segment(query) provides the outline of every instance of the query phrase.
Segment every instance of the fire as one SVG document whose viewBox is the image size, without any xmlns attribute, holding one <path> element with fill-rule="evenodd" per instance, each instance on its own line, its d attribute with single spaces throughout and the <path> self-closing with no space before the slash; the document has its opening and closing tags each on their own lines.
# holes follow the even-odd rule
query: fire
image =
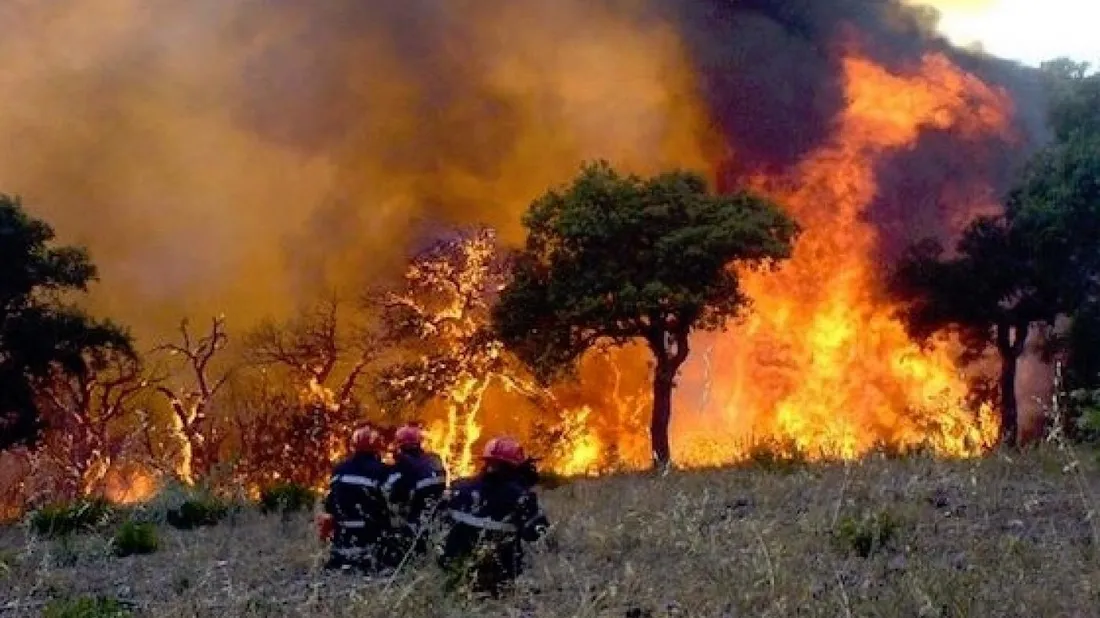
<svg viewBox="0 0 1100 618">
<path fill-rule="evenodd" d="M 756 178 L 753 183 L 789 208 L 806 229 L 790 262 L 777 273 L 744 273 L 743 283 L 755 307 L 746 323 L 729 334 L 699 338 L 714 344 L 710 402 L 699 413 L 683 418 L 673 435 L 677 461 L 690 465 L 718 463 L 744 456 L 744 448 L 729 445 L 766 437 L 792 443 L 809 455 L 855 457 L 884 442 L 896 446 L 928 445 L 943 455 L 975 455 L 995 439 L 998 426 L 987 408 L 977 418 L 960 404 L 968 388 L 945 342 L 928 353 L 914 347 L 879 291 L 882 265 L 876 263 L 876 230 L 862 218 L 877 192 L 874 162 L 891 153 L 911 146 L 925 128 L 948 129 L 965 138 L 1007 133 L 1012 105 L 1008 97 L 958 69 L 940 54 L 927 56 L 913 75 L 896 75 L 852 53 L 844 59 L 848 108 L 837 121 L 834 139 L 807 158 L 789 178 Z M 680 411 L 689 406 L 681 395 Z"/>
<path fill-rule="evenodd" d="M 145 502 L 152 498 L 160 488 L 159 480 L 147 470 L 132 467 L 125 470 L 112 469 L 106 476 L 104 480 L 104 496 L 114 504 L 128 505 Z"/>
<path fill-rule="evenodd" d="M 578 410 L 572 411 L 565 416 L 560 439 L 557 443 L 554 465 L 555 471 L 565 476 L 578 476 L 592 474 L 599 471 L 603 446 L 590 424 L 591 407 L 585 406 Z"/>
</svg>

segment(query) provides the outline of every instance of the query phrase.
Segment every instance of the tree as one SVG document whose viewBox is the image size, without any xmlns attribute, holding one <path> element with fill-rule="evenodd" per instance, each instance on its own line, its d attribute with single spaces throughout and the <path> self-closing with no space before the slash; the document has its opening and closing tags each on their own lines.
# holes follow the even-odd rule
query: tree
<svg viewBox="0 0 1100 618">
<path fill-rule="evenodd" d="M 210 330 L 204 335 L 197 337 L 191 332 L 189 321 L 185 319 L 180 323 L 180 342 L 160 345 L 155 350 L 178 360 L 183 371 L 189 375 L 189 379 L 175 389 L 166 384 L 160 384 L 155 388 L 167 399 L 172 411 L 173 433 L 180 451 L 176 473 L 181 481 L 192 485 L 199 477 L 208 474 L 217 462 L 220 443 L 226 437 L 209 414 L 212 402 L 223 389 L 233 373 L 232 369 L 220 370 L 213 365 L 218 354 L 228 346 L 229 340 L 223 315 L 211 319 Z"/>
<path fill-rule="evenodd" d="M 261 324 L 246 337 L 246 355 L 253 364 L 263 368 L 280 367 L 289 372 L 291 379 L 318 398 L 323 399 L 326 406 L 336 412 L 351 405 L 354 392 L 369 362 L 374 359 L 376 348 L 368 333 L 347 333 L 341 322 L 341 302 L 334 297 L 320 301 L 283 324 L 268 321 Z"/>
<path fill-rule="evenodd" d="M 36 400 L 36 384 L 58 370 L 71 376 L 87 373 L 89 358 L 98 358 L 112 350 L 133 356 L 129 333 L 111 322 L 94 320 L 81 310 L 65 303 L 66 293 L 87 292 L 89 284 L 97 280 L 97 272 L 84 248 L 54 245 L 55 233 L 50 225 L 27 214 L 18 198 L 0 194 L 0 451 L 16 445 L 35 445 L 44 427 Z"/>
<path fill-rule="evenodd" d="M 147 387 L 160 378 L 147 375 L 139 361 L 130 355 L 112 353 L 103 358 L 88 358 L 88 370 L 72 375 L 57 371 L 39 389 L 40 409 L 51 429 L 45 437 L 44 455 L 53 461 L 53 467 L 59 474 L 55 481 L 56 494 L 72 497 L 85 496 L 103 488 L 103 481 L 108 473 L 127 453 L 136 439 L 132 429 L 139 422 L 137 404 L 147 392 Z"/>
<path fill-rule="evenodd" d="M 769 266 L 789 257 L 800 227 L 774 203 L 744 190 L 728 195 L 712 195 L 704 178 L 692 172 L 674 171 L 647 178 L 621 174 L 604 162 L 585 164 L 570 186 L 549 191 L 532 203 L 523 220 L 527 233 L 526 245 L 515 257 L 512 282 L 504 288 L 492 316 L 499 337 L 544 380 L 573 367 L 584 352 L 598 345 L 621 345 L 641 339 L 654 355 L 653 402 L 650 431 L 655 464 L 667 467 L 671 454 L 668 431 L 675 375 L 689 355 L 689 335 L 695 329 L 718 330 L 751 305 L 739 284 L 738 267 Z"/>
<path fill-rule="evenodd" d="M 945 258 L 943 246 L 937 241 L 928 239 L 914 245 L 902 256 L 889 278 L 889 289 L 902 304 L 899 312 L 911 337 L 926 343 L 934 334 L 949 331 L 957 334 L 965 349 L 964 361 L 976 360 L 990 345 L 996 348 L 1000 361 L 999 391 L 1002 439 L 1014 444 L 1018 433 L 1018 408 L 1015 393 L 1017 366 L 1033 324 L 1052 324 L 1066 305 L 1058 284 L 1031 251 L 1031 238 L 1013 227 L 1005 216 L 978 218 L 966 228 L 957 244 L 955 256 Z"/>
<path fill-rule="evenodd" d="M 378 349 L 371 332 L 360 324 L 359 315 L 347 316 L 346 305 L 333 296 L 307 306 L 285 323 L 264 322 L 245 338 L 246 358 L 262 371 L 247 384 L 235 384 L 231 396 L 237 405 L 233 420 L 238 430 L 238 471 L 256 480 L 267 482 L 277 479 L 312 485 L 328 477 L 333 454 L 342 451 L 362 411 L 355 393 Z"/>
<path fill-rule="evenodd" d="M 1042 324 L 1053 328 L 1059 316 L 1075 316 L 1075 328 L 1053 340 L 1075 354 L 1084 372 L 1095 362 L 1089 351 L 1095 327 L 1095 306 L 1100 278 L 1100 218 L 1100 76 L 1089 73 L 1089 66 L 1063 59 L 1045 64 L 1044 73 L 1053 102 L 1047 118 L 1054 138 L 1031 159 L 1007 197 L 1003 216 L 976 219 L 962 234 L 955 257 L 945 258 L 939 244 L 926 240 L 912 248 L 895 269 L 890 281 L 893 291 L 904 304 L 902 312 L 912 335 L 922 340 L 941 330 L 953 330 L 961 334 L 972 358 L 989 346 L 996 346 L 1001 362 L 999 386 L 1003 438 L 1010 443 L 1017 439 L 1015 387 L 1016 366 L 1032 326 Z M 1082 373 L 1071 369 L 1067 375 L 1075 377 Z"/>
<path fill-rule="evenodd" d="M 1055 138 L 1032 159 L 1020 181 L 1009 196 L 1007 211 L 1015 225 L 1031 237 L 1033 252 L 1049 265 L 1048 276 L 1057 278 L 1067 295 L 1066 315 L 1071 319 L 1068 331 L 1055 334 L 1051 348 L 1067 361 L 1064 376 L 1066 390 L 1088 392 L 1100 387 L 1100 369 L 1096 350 L 1100 348 L 1100 247 L 1100 235 L 1100 75 L 1090 73 L 1087 65 L 1062 60 L 1045 65 L 1053 98 L 1048 120 Z M 1071 433 L 1082 408 L 1073 405 L 1063 420 Z"/>
<path fill-rule="evenodd" d="M 400 287 L 380 294 L 384 339 L 393 352 L 379 378 L 378 389 L 383 402 L 397 409 L 419 410 L 431 400 L 446 405 L 451 421 L 443 440 L 448 450 L 442 454 L 446 465 L 457 474 L 467 473 L 473 464 L 473 446 L 479 436 L 476 416 L 489 389 L 495 385 L 534 401 L 546 398 L 515 359 L 505 353 L 503 344 L 489 329 L 492 304 L 508 278 L 507 262 L 498 247 L 495 231 L 487 228 L 460 229 L 433 243 L 412 259 Z"/>
</svg>

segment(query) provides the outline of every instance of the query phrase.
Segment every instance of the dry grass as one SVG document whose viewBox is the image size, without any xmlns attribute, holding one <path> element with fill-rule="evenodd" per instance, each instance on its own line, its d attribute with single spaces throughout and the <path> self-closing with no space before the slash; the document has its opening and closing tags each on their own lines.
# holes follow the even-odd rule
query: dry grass
<svg viewBox="0 0 1100 618">
<path fill-rule="evenodd" d="M 1100 540 L 1093 511 L 1100 487 L 1093 458 L 1045 448 L 1024 454 L 950 463 L 921 458 L 898 460 L 876 458 L 854 465 L 763 470 L 759 468 L 680 473 L 662 479 L 630 476 L 579 482 L 542 494 L 556 526 L 554 541 L 535 550 L 534 564 L 513 597 L 497 602 L 470 601 L 444 592 L 438 570 L 422 565 L 387 581 L 321 572 L 322 549 L 305 514 L 286 520 L 252 513 L 214 528 L 185 532 L 163 527 L 159 553 L 120 559 L 111 557 L 107 537 L 84 536 L 68 544 L 29 538 L 22 528 L 0 532 L 0 616 L 38 615 L 49 598 L 104 595 L 132 602 L 138 616 L 608 616 L 631 617 L 686 616 L 1100 616 Z M 892 521 L 894 534 L 864 558 L 852 553 L 853 537 L 869 530 L 867 520 Z"/>
</svg>

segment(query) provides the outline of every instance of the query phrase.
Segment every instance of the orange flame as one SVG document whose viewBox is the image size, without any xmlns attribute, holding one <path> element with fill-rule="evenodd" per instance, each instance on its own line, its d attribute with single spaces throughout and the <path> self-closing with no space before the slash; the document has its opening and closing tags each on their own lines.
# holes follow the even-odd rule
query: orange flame
<svg viewBox="0 0 1100 618">
<path fill-rule="evenodd" d="M 805 456 L 855 458 L 882 444 L 897 448 L 926 447 L 945 457 L 978 455 L 996 440 L 998 423 L 987 405 L 976 414 L 965 407 L 966 378 L 958 368 L 950 341 L 939 341 L 930 352 L 913 345 L 881 291 L 882 264 L 876 264 L 877 232 L 863 217 L 878 192 L 875 161 L 910 147 L 927 129 L 948 130 L 965 140 L 993 136 L 1009 138 L 1011 98 L 959 69 L 943 55 L 929 55 L 909 74 L 895 74 L 853 52 L 843 58 L 848 107 L 837 119 L 833 138 L 785 177 L 755 177 L 749 184 L 780 201 L 806 228 L 792 259 L 774 273 L 742 272 L 744 289 L 755 302 L 748 319 L 728 332 L 694 336 L 694 353 L 680 378 L 672 430 L 674 460 L 685 467 L 732 464 L 751 455 L 761 443 L 797 450 Z M 431 446 L 442 454 L 451 475 L 467 475 L 475 469 L 475 444 L 482 435 L 500 431 L 537 438 L 541 411 L 530 408 L 518 412 L 493 393 L 518 387 L 558 406 L 560 417 L 551 441 L 537 447 L 557 473 L 572 475 L 597 473 L 619 465 L 636 468 L 648 465 L 650 456 L 646 435 L 649 369 L 637 361 L 647 353 L 632 346 L 606 357 L 593 353 L 582 361 L 583 393 L 562 404 L 573 385 L 539 389 L 508 364 L 488 375 L 464 374 L 443 397 L 443 415 L 430 426 Z M 480 258 L 458 279 L 475 286 L 486 260 Z M 473 328 L 466 316 L 449 315 L 465 330 Z M 687 147 L 683 160 L 694 160 L 701 150 Z M 972 210 L 991 208 L 989 204 L 958 204 Z M 486 252 L 486 246 L 470 246 L 469 251 Z M 603 393 L 611 376 L 611 394 Z"/>
<path fill-rule="evenodd" d="M 856 55 L 844 59 L 848 107 L 838 121 L 833 140 L 804 161 L 790 178 L 758 178 L 753 183 L 788 207 L 806 229 L 791 260 L 777 273 L 744 273 L 743 283 L 755 306 L 749 320 L 730 334 L 697 338 L 714 346 L 712 362 L 717 366 L 710 406 L 679 423 L 675 432 L 678 460 L 687 464 L 717 463 L 738 457 L 743 451 L 712 445 L 762 437 L 777 437 L 809 452 L 853 458 L 884 442 L 901 447 L 926 444 L 944 455 L 975 455 L 995 439 L 998 426 L 987 408 L 977 418 L 961 405 L 967 386 L 945 344 L 925 353 L 912 344 L 881 295 L 875 256 L 876 232 L 862 217 L 877 193 L 874 162 L 887 153 L 910 146 L 925 128 L 949 129 L 967 138 L 993 134 L 1007 135 L 1012 100 L 955 67 L 943 55 L 926 56 L 914 76 L 896 75 Z"/>
<path fill-rule="evenodd" d="M 106 476 L 104 480 L 104 496 L 113 503 L 123 505 L 130 505 L 144 502 L 153 497 L 160 488 L 160 484 L 157 478 L 148 471 L 135 467 L 129 467 L 124 470 L 112 469 Z"/>
</svg>

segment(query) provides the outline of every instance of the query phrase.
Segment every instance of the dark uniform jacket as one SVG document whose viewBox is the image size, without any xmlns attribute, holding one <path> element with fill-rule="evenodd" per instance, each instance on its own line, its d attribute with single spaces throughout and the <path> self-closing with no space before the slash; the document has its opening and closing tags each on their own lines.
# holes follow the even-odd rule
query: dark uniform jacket
<svg viewBox="0 0 1100 618">
<path fill-rule="evenodd" d="M 446 471 L 439 457 L 433 454 L 422 451 L 402 451 L 395 456 L 394 471 L 387 482 L 387 487 L 391 503 L 397 508 L 406 525 L 413 528 L 426 524 L 441 500 L 446 486 Z"/>
<path fill-rule="evenodd" d="M 333 542 L 333 554 L 351 562 L 373 557 L 372 548 L 392 533 L 390 506 L 384 493 L 384 486 L 392 473 L 392 468 L 383 462 L 379 456 L 371 454 L 356 454 L 336 466 L 330 479 L 329 491 L 324 502 L 324 511 L 334 517 L 336 526 Z"/>
<path fill-rule="evenodd" d="M 492 580 L 512 579 L 522 571 L 523 542 L 534 542 L 542 536 L 549 523 L 538 502 L 537 496 L 524 485 L 519 477 L 499 472 L 493 472 L 458 481 L 453 485 L 443 506 L 446 519 L 451 526 L 445 538 L 441 562 L 445 568 L 465 563 L 466 568 L 482 572 L 476 575 L 481 579 L 488 574 Z"/>
</svg>

